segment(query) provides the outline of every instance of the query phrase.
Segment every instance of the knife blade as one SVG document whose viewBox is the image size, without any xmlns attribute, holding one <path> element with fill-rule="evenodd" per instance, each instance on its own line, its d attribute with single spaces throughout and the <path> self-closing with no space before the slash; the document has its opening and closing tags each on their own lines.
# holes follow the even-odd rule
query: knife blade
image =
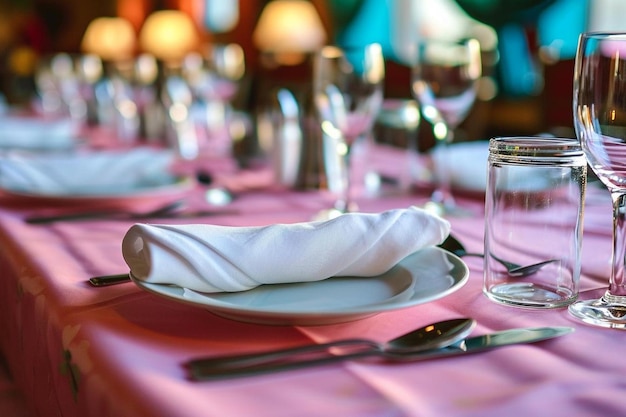
<svg viewBox="0 0 626 417">
<path fill-rule="evenodd" d="M 418 352 L 413 354 L 407 353 L 392 353 L 384 354 L 384 359 L 391 362 L 413 362 L 478 353 L 501 347 L 519 344 L 535 343 L 565 335 L 574 331 L 573 327 L 540 327 L 536 328 L 525 328 L 511 329 L 468 338 L 447 347 Z M 243 366 L 234 366 L 222 365 L 215 367 L 196 365 L 193 360 L 187 364 L 191 379 L 199 381 L 258 375 L 264 373 L 285 371 L 314 366 L 319 366 L 347 360 L 352 360 L 370 356 L 371 352 L 356 352 L 345 355 L 337 355 L 329 354 L 324 357 L 312 359 L 303 359 L 286 362 L 274 362 L 262 364 Z"/>
</svg>

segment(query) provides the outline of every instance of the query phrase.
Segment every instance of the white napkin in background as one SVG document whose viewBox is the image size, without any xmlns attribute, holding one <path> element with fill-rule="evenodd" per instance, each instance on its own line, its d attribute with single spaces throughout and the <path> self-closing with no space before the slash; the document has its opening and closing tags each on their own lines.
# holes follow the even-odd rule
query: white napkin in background
<svg viewBox="0 0 626 417">
<path fill-rule="evenodd" d="M 158 225 L 136 224 L 129 229 L 122 242 L 122 252 L 134 278 L 151 283 L 175 284 L 181 287 L 203 292 L 224 292 L 245 291 L 264 284 L 317 281 L 336 276 L 377 276 L 387 271 L 405 257 L 425 247 L 441 243 L 449 233 L 449 222 L 414 206 L 407 209 L 396 209 L 376 214 L 349 213 L 327 221 L 290 224 L 279 224 L 257 227 L 234 227 L 210 225 Z"/>
<path fill-rule="evenodd" d="M 454 143 L 447 147 L 435 147 L 432 154 L 435 164 L 440 163 L 449 173 L 452 187 L 458 190 L 464 190 L 479 193 L 485 193 L 487 185 L 488 173 L 489 141 L 482 140 L 477 141 Z M 549 188 L 554 179 L 549 176 L 549 172 L 537 167 L 528 166 L 519 168 L 510 174 L 506 181 L 500 184 L 499 187 L 512 190 L 539 191 Z"/>
<path fill-rule="evenodd" d="M 168 170 L 176 155 L 170 151 L 145 148 L 117 151 L 99 151 L 84 153 L 60 154 L 34 154 L 10 153 L 0 157 L 0 186 L 6 190 L 53 195 L 85 195 L 107 193 L 122 193 L 132 191 L 141 186 L 158 185 L 171 177 Z"/>
<path fill-rule="evenodd" d="M 43 119 L 31 117 L 25 117 L 6 115 L 0 115 L 0 147 L 5 148 L 32 149 L 65 149 L 73 147 L 76 143 L 79 129 L 79 125 L 76 121 L 69 119 Z"/>
<path fill-rule="evenodd" d="M 448 146 L 438 146 L 432 149 L 432 155 L 435 165 L 439 164 L 449 173 L 452 186 L 457 189 L 470 191 L 485 192 L 487 183 L 487 171 L 489 151 L 489 141 L 482 140 L 480 141 L 475 141 L 454 143 Z"/>
</svg>

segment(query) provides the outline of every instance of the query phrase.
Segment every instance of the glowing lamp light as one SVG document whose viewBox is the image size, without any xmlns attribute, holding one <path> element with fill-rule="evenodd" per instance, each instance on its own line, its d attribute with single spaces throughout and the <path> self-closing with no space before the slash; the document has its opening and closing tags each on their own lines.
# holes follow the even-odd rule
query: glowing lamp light
<svg viewBox="0 0 626 417">
<path fill-rule="evenodd" d="M 265 52 L 274 54 L 276 61 L 281 64 L 288 65 L 296 65 L 303 61 L 305 53 L 317 50 L 326 42 L 327 36 L 320 17 L 312 3 L 306 0 L 273 0 L 267 4 L 263 10 L 253 34 L 253 41 L 258 49 Z"/>
<path fill-rule="evenodd" d="M 81 44 L 81 48 L 83 52 L 97 55 L 104 60 L 117 61 L 131 59 L 134 53 L 136 46 L 136 33 L 131 23 L 123 18 L 111 17 L 101 17 L 95 19 L 90 23 L 85 32 Z"/>
<path fill-rule="evenodd" d="M 164 61 L 170 63 L 182 62 L 185 55 L 198 49 L 200 41 L 200 37 L 193 21 L 190 16 L 183 12 L 175 10 L 164 10 L 155 12 L 148 16 L 141 29 L 139 36 L 139 40 L 140 46 L 143 52 L 147 52 Z"/>
</svg>

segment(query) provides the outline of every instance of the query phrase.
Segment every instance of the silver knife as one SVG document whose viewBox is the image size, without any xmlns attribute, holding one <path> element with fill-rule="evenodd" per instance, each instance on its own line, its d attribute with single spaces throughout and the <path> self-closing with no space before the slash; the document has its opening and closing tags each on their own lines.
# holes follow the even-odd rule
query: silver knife
<svg viewBox="0 0 626 417">
<path fill-rule="evenodd" d="M 406 353 L 390 353 L 384 355 L 384 359 L 391 362 L 413 362 L 476 353 L 500 347 L 517 344 L 533 343 L 561 336 L 573 332 L 575 328 L 569 327 L 540 327 L 538 328 L 523 328 L 506 330 L 468 338 L 448 347 L 418 352 L 414 354 Z M 226 365 L 214 366 L 202 366 L 200 361 L 192 361 L 187 364 L 191 379 L 198 380 L 208 380 L 248 376 L 272 372 L 285 371 L 307 367 L 324 365 L 337 362 L 371 356 L 371 351 L 360 351 L 342 355 L 329 354 L 323 357 L 312 359 L 302 359 L 285 362 L 271 362 L 262 364 L 230 366 Z"/>
</svg>

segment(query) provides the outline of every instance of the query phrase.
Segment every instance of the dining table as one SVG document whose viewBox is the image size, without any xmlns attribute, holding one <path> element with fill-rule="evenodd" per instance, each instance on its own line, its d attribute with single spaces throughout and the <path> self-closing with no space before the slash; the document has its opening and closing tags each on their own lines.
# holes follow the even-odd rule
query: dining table
<svg viewBox="0 0 626 417">
<path fill-rule="evenodd" d="M 89 285 L 89 277 L 129 272 L 121 251 L 122 238 L 134 223 L 183 224 L 209 224 L 235 227 L 308 222 L 333 203 L 333 193 L 326 189 L 300 189 L 274 183 L 271 169 L 264 166 L 240 167 L 209 160 L 189 162 L 213 173 L 210 184 L 198 182 L 175 193 L 119 200 L 114 203 L 127 209 L 144 210 L 175 198 L 184 198 L 189 208 L 205 210 L 197 217 L 155 219 L 107 218 L 56 221 L 43 224 L 27 223 L 26 218 L 34 214 L 84 210 L 91 204 L 100 208 L 102 201 L 43 201 L 3 192 L 0 196 L 0 352 L 29 409 L 36 415 L 73 417 L 104 416 L 211 416 L 300 417 L 315 416 L 376 417 L 544 415 L 557 416 L 626 415 L 622 397 L 626 392 L 626 361 L 622 354 L 626 341 L 625 331 L 591 326 L 572 317 L 566 308 L 546 309 L 517 308 L 494 303 L 483 294 L 483 259 L 464 257 L 467 275 L 455 290 L 409 305 L 401 305 L 344 321 L 275 323 L 230 316 L 206 306 L 167 297 L 130 282 L 103 287 Z M 510 345 L 479 353 L 411 362 L 394 363 L 378 360 L 346 360 L 315 367 L 198 381 L 191 378 L 185 365 L 192 359 L 270 350 L 358 337 L 383 342 L 433 322 L 464 317 L 475 319 L 474 336 L 512 328 L 568 326 L 575 330 L 564 336 L 535 343 Z M 611 254 L 611 202 L 607 190 L 596 182 L 588 183 L 585 199 L 580 299 L 596 298 L 607 289 Z M 471 253 L 484 251 L 484 193 L 459 189 L 455 191 L 457 202 L 467 214 L 447 217 L 453 234 Z M 357 198 L 360 211 L 368 213 L 424 205 L 430 196 L 426 186 L 402 187 L 389 179 L 374 189 L 362 189 Z M 406 151 L 383 146 L 384 151 L 370 153 L 368 167 L 377 168 L 387 180 L 406 168 Z M 217 186 L 231 191 L 233 199 L 225 205 L 212 204 L 206 197 Z"/>
</svg>

